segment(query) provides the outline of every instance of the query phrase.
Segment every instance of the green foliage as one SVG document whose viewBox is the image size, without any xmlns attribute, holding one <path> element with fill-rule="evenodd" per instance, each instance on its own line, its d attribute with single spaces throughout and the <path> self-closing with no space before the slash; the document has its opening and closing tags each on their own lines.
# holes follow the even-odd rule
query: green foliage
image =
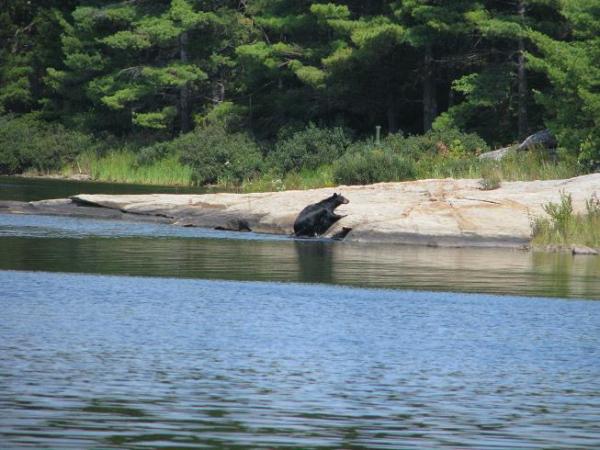
<svg viewBox="0 0 600 450">
<path fill-rule="evenodd" d="M 507 155 L 499 162 L 491 161 L 483 161 L 483 166 L 499 167 L 502 173 L 502 179 L 508 181 L 546 180 L 549 179 L 565 179 L 574 177 L 581 174 L 581 168 L 574 157 L 570 153 L 562 152 L 555 157 L 550 155 L 543 151 L 538 151 L 533 150 L 525 152 L 514 152 Z"/>
<path fill-rule="evenodd" d="M 0 174 L 10 174 L 19 173 L 29 169 L 44 173 L 58 170 L 65 164 L 71 163 L 83 151 L 95 148 L 96 144 L 90 137 L 81 133 L 68 130 L 59 124 L 49 124 L 41 120 L 32 114 L 16 118 L 9 116 L 0 116 Z"/>
<path fill-rule="evenodd" d="M 239 183 L 246 179 L 255 178 L 259 173 L 263 163 L 260 149 L 250 137 L 243 133 L 229 133 L 221 126 L 209 126 L 181 136 L 170 143 L 171 152 L 180 155 L 181 162 L 192 167 L 194 171 L 194 180 L 197 185 L 213 184 L 219 181 L 226 182 Z"/>
<path fill-rule="evenodd" d="M 556 158 L 539 151 L 514 152 L 499 161 L 481 160 L 475 156 L 488 148 L 476 135 L 460 133 L 456 130 L 432 130 L 424 135 L 404 137 L 398 134 L 387 136 L 378 147 L 369 141 L 352 145 L 344 156 L 334 163 L 334 177 L 338 183 L 359 184 L 387 181 L 400 181 L 408 179 L 447 178 L 483 178 L 483 188 L 490 189 L 499 187 L 501 181 L 508 181 L 570 178 L 579 174 L 579 168 L 575 159 L 568 154 L 562 153 Z"/>
<path fill-rule="evenodd" d="M 422 135 L 417 135 L 409 136 L 405 138 L 398 134 L 389 136 L 384 140 L 384 144 L 415 159 L 420 159 L 426 156 L 430 156 L 439 155 L 457 159 L 475 156 L 489 149 L 486 143 L 477 135 L 473 133 L 464 133 L 455 128 L 435 128 Z"/>
<path fill-rule="evenodd" d="M 172 147 L 173 147 L 170 142 L 159 142 L 142 148 L 137 152 L 135 160 L 135 166 L 147 166 L 152 165 L 161 160 L 169 156 L 173 152 Z"/>
<path fill-rule="evenodd" d="M 198 126 L 218 125 L 222 126 L 229 130 L 239 130 L 243 127 L 247 119 L 248 109 L 244 106 L 238 105 L 232 102 L 224 101 L 211 106 L 211 107 L 205 114 L 196 116 L 195 120 Z"/>
<path fill-rule="evenodd" d="M 546 212 L 552 221 L 553 231 L 559 235 L 564 244 L 566 242 L 568 230 L 573 220 L 573 212 L 572 199 L 571 195 L 564 192 L 562 192 L 560 197 L 560 203 L 548 203 L 542 206 L 545 212 Z"/>
<path fill-rule="evenodd" d="M 101 156 L 94 152 L 84 152 L 77 159 L 76 163 L 63 168 L 62 173 L 67 176 L 80 171 L 89 175 L 94 180 L 128 183 L 160 185 L 166 185 L 189 186 L 193 184 L 193 171 L 191 167 L 181 164 L 177 156 L 171 155 L 142 164 L 137 163 L 138 158 L 134 152 L 125 148 L 113 150 Z"/>
<path fill-rule="evenodd" d="M 481 170 L 481 175 L 482 177 L 479 183 L 481 190 L 494 190 L 500 188 L 501 184 L 502 176 L 501 172 L 498 167 L 483 166 Z"/>
<path fill-rule="evenodd" d="M 159 111 L 146 113 L 133 113 L 132 120 L 134 124 L 147 128 L 159 129 L 166 129 L 174 121 L 176 114 L 176 107 L 168 106 Z"/>
<path fill-rule="evenodd" d="M 532 222 L 532 241 L 534 245 L 539 246 L 557 245 L 561 246 L 578 245 L 600 248 L 600 201 L 596 193 L 586 201 L 586 213 L 574 214 L 571 194 L 561 192 L 560 201 L 556 203 L 551 202 L 543 206 L 544 210 L 548 216 L 535 218 Z"/>
<path fill-rule="evenodd" d="M 433 129 L 452 127 L 472 130 L 490 140 L 499 144 L 505 144 L 517 139 L 516 130 L 509 130 L 503 125 L 498 127 L 498 111 L 510 112 L 510 119 L 505 126 L 514 125 L 514 115 L 516 110 L 514 104 L 516 98 L 512 91 L 513 77 L 511 65 L 503 64 L 498 65 L 490 64 L 479 72 L 466 75 L 453 81 L 451 89 L 463 97 L 463 101 L 451 107 L 437 118 L 433 125 Z M 496 124 L 492 125 L 495 120 Z"/>
<path fill-rule="evenodd" d="M 302 169 L 315 169 L 322 165 L 329 164 L 342 155 L 351 142 L 347 133 L 340 127 L 330 128 L 319 128 L 312 123 L 303 130 L 296 132 L 287 137 L 282 133 L 273 151 L 269 156 L 269 161 L 271 165 L 284 172 L 295 171 Z"/>
<path fill-rule="evenodd" d="M 363 142 L 355 145 L 343 156 L 334 163 L 334 178 L 336 182 L 343 184 L 367 184 L 386 181 L 403 181 L 415 178 L 415 168 L 414 161 L 404 156 L 398 154 L 388 149 L 379 148 L 368 142 Z"/>
<path fill-rule="evenodd" d="M 302 190 L 326 187 L 333 187 L 335 184 L 333 176 L 333 169 L 331 165 L 326 165 L 313 169 L 303 169 L 297 172 L 291 172 L 282 176 L 272 169 L 265 172 L 259 177 L 254 179 L 244 181 L 241 187 L 242 192 L 271 192 L 289 190 Z"/>
<path fill-rule="evenodd" d="M 0 78 L 1 81 L 0 86 L 0 104 L 3 108 L 13 110 L 26 109 L 31 106 L 33 99 L 30 78 L 33 74 L 33 68 L 31 64 L 31 55 L 26 54 L 22 55 L 11 55 L 1 69 Z"/>
<path fill-rule="evenodd" d="M 580 162 L 592 170 L 600 167 L 600 21 L 597 4 L 589 1 L 580 2 L 564 2 L 562 12 L 572 27 L 574 39 L 570 41 L 560 41 L 539 33 L 531 33 L 531 38 L 541 52 L 542 56 L 529 55 L 530 63 L 533 69 L 544 73 L 550 81 L 551 89 L 545 92 L 537 91 L 537 99 L 544 107 L 548 115 L 548 125 L 556 135 L 561 146 L 578 155 Z"/>
<path fill-rule="evenodd" d="M 77 6 L 72 13 L 73 23 L 63 19 L 62 49 L 64 69 L 53 65 L 47 69 L 47 83 L 64 99 L 59 103 L 48 103 L 63 114 L 73 111 L 85 111 L 92 116 L 90 122 L 105 130 L 100 119 L 118 112 L 118 118 L 109 125 L 110 131 L 124 133 L 145 129 L 189 131 L 193 109 L 202 110 L 207 103 L 208 93 L 212 88 L 211 83 L 229 84 L 222 79 L 232 68 L 233 43 L 245 36 L 243 30 L 249 26 L 242 21 L 240 13 L 212 2 L 193 2 L 189 0 L 174 0 L 169 2 L 118 2 L 102 6 Z"/>
<path fill-rule="evenodd" d="M 515 2 L 456 1 L 300 2 L 292 0 L 206 1 L 193 0 L 82 2 L 74 0 L 37 2 L 14 0 L 0 8 L 0 112 L 17 115 L 2 119 L 3 134 L 28 142 L 24 124 L 32 118 L 14 119 L 35 110 L 40 113 L 30 125 L 36 142 L 47 141 L 47 145 L 27 149 L 19 144 L 0 149 L 2 171 L 51 170 L 73 160 L 89 134 L 146 141 L 140 154 L 132 148 L 139 169 L 182 156 L 193 165 L 199 182 L 254 180 L 260 168 L 265 187 L 275 179 L 291 187 L 331 182 L 335 170 L 347 172 L 340 179 L 377 181 L 415 177 L 481 177 L 482 172 L 498 173 L 502 180 L 567 176 L 600 168 L 600 19 L 596 0 Z M 543 128 L 550 128 L 558 139 L 561 153 L 556 162 L 532 153 L 511 156 L 489 168 L 474 156 L 488 148 L 478 135 L 493 145 L 506 145 Z M 388 135 L 377 148 L 365 140 L 377 125 Z M 215 148 L 199 147 L 188 134 L 194 126 Z M 72 149 L 55 150 L 51 136 L 64 136 Z M 248 136 L 257 136 L 269 150 L 263 163 L 256 143 Z M 350 135 L 357 135 L 363 142 L 350 147 Z M 122 145 L 113 145 L 118 154 L 123 153 Z M 389 168 L 367 168 L 369 163 Z"/>
</svg>

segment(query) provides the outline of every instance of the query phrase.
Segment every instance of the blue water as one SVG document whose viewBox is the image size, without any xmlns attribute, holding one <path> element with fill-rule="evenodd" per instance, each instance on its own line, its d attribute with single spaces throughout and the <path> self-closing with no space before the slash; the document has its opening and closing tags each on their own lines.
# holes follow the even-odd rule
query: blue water
<svg viewBox="0 0 600 450">
<path fill-rule="evenodd" d="M 365 289 L 290 283 L 220 281 L 90 275 L 0 270 L 0 448 L 347 448 L 484 448 L 510 449 L 538 448 L 591 449 L 600 447 L 600 302 L 505 296 Z"/>
<path fill-rule="evenodd" d="M 288 236 L 247 232 L 234 232 L 204 228 L 172 226 L 174 225 L 114 220 L 109 220 L 59 216 L 4 214 L 0 214 L 0 237 L 55 238 L 75 239 L 89 237 L 108 237 L 113 238 L 136 237 L 167 238 L 194 238 L 240 240 L 281 241 L 292 241 Z"/>
<path fill-rule="evenodd" d="M 600 449 L 600 301 L 600 258 L 494 249 L 444 249 L 299 240 L 284 237 L 106 220 L 0 214 L 0 449 L 262 449 L 291 448 L 361 449 L 365 448 Z M 0 198 L 29 200 L 71 194 L 74 189 L 102 190 L 102 186 L 1 179 Z"/>
</svg>

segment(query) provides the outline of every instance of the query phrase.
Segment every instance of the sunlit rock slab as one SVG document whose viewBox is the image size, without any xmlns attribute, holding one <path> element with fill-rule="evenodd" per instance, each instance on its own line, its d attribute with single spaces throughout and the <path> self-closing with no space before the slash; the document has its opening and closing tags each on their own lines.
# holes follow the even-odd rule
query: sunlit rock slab
<svg viewBox="0 0 600 450">
<path fill-rule="evenodd" d="M 335 188 L 248 194 L 203 194 L 99 195 L 83 194 L 72 197 L 77 204 L 101 206 L 126 213 L 163 217 L 180 226 L 218 227 L 235 230 L 241 221 L 248 224 L 253 231 L 291 235 L 294 220 L 301 209 L 336 192 L 341 193 L 351 201 L 335 211 L 346 216 L 327 232 L 329 237 L 344 227 L 353 228 L 346 240 L 368 242 L 383 242 L 440 246 L 498 246 L 517 247 L 526 245 L 530 241 L 532 219 L 545 215 L 542 205 L 560 200 L 561 192 L 572 195 L 575 212 L 585 211 L 585 201 L 595 194 L 600 195 L 600 174 L 591 174 L 570 179 L 521 182 L 504 182 L 498 190 L 482 191 L 477 179 L 436 179 L 394 183 L 382 183 L 364 186 L 339 186 Z"/>
</svg>

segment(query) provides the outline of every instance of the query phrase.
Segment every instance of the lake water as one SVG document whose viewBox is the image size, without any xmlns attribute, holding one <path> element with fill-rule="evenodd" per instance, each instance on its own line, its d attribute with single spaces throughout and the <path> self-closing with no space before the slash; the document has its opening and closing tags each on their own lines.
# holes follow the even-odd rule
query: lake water
<svg viewBox="0 0 600 450">
<path fill-rule="evenodd" d="M 453 249 L 360 245 L 341 242 L 299 241 L 281 237 L 101 220 L 0 214 L 0 448 L 80 449 L 295 448 L 361 449 L 365 448 L 600 449 L 600 301 L 600 258 L 491 249 Z"/>
<path fill-rule="evenodd" d="M 162 186 L 136 185 L 132 184 L 97 182 L 56 179 L 36 178 L 5 176 L 0 176 L 0 200 L 33 201 L 55 198 L 64 198 L 81 193 L 92 194 L 137 194 L 160 193 L 201 193 L 207 190 L 203 188 Z"/>
</svg>

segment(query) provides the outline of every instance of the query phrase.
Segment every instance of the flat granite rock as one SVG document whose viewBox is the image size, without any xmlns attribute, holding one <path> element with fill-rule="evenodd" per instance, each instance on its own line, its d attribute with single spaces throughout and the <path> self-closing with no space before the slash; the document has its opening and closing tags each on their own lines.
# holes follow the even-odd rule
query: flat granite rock
<svg viewBox="0 0 600 450">
<path fill-rule="evenodd" d="M 523 247 L 529 243 L 533 218 L 545 215 L 542 206 L 549 202 L 558 202 L 563 191 L 572 195 L 575 212 L 585 211 L 585 201 L 595 193 L 600 194 L 600 174 L 596 173 L 565 180 L 517 182 L 505 182 L 496 190 L 482 191 L 477 179 L 434 179 L 395 183 L 382 183 L 364 186 L 343 186 L 311 190 L 245 194 L 201 194 L 100 195 L 82 194 L 71 197 L 76 204 L 99 206 L 131 214 L 159 217 L 177 225 L 233 229 L 242 222 L 255 232 L 291 234 L 293 223 L 297 215 L 306 205 L 319 201 L 335 192 L 341 193 L 350 200 L 349 204 L 340 206 L 336 212 L 346 216 L 329 230 L 326 236 L 333 236 L 345 227 L 353 228 L 345 240 L 365 242 L 382 242 L 439 246 Z"/>
</svg>

